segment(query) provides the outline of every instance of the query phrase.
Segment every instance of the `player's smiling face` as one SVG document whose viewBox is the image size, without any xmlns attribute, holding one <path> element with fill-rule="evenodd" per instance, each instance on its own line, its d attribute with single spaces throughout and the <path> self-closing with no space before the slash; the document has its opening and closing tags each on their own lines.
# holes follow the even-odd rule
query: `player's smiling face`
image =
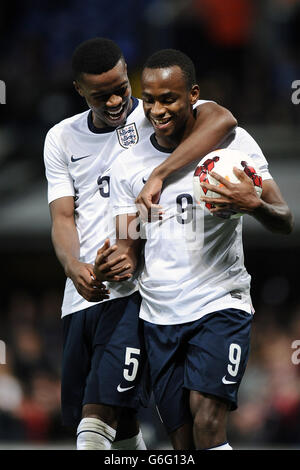
<svg viewBox="0 0 300 470">
<path fill-rule="evenodd" d="M 145 115 L 154 127 L 156 137 L 159 144 L 166 147 L 175 146 L 180 142 L 188 120 L 193 119 L 192 106 L 196 102 L 199 97 L 199 88 L 196 84 L 190 90 L 187 86 L 183 73 L 179 66 L 173 66 L 165 68 L 145 68 L 142 75 L 142 96 Z"/>
<path fill-rule="evenodd" d="M 132 105 L 131 96 L 131 89 L 127 73 L 127 68 L 123 59 L 120 60 L 113 69 L 99 75 L 93 74 L 83 73 L 81 80 L 75 83 L 75 87 L 81 96 L 85 98 L 93 113 L 93 117 L 94 125 L 99 128 L 108 127 L 117 127 L 124 124 Z"/>
</svg>

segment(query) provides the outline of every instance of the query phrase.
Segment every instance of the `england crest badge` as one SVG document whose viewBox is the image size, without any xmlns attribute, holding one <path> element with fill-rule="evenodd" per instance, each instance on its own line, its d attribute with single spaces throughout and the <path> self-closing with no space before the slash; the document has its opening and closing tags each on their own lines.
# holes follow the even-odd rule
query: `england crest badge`
<svg viewBox="0 0 300 470">
<path fill-rule="evenodd" d="M 122 147 L 127 149 L 131 146 L 135 145 L 138 142 L 139 138 L 135 123 L 125 125 L 117 129 L 117 133 L 119 142 Z"/>
</svg>

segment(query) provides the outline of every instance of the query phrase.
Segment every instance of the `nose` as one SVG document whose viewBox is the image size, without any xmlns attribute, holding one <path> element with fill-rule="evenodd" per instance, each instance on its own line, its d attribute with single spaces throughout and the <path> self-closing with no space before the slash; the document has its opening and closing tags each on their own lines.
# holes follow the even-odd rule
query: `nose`
<svg viewBox="0 0 300 470">
<path fill-rule="evenodd" d="M 154 117 L 161 116 L 164 114 L 165 114 L 165 108 L 159 101 L 155 101 L 151 109 L 151 113 Z"/>
<path fill-rule="evenodd" d="M 118 95 L 114 95 L 114 94 L 110 96 L 106 103 L 106 106 L 113 108 L 114 107 L 119 107 L 122 103 L 122 97 Z"/>
</svg>

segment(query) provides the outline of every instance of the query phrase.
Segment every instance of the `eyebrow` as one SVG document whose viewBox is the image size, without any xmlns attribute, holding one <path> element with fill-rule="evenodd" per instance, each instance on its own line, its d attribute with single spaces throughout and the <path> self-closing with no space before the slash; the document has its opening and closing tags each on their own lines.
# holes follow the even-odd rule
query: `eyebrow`
<svg viewBox="0 0 300 470">
<path fill-rule="evenodd" d="M 96 92 L 98 91 L 92 92 L 90 96 L 94 97 L 97 96 L 104 96 L 113 94 L 115 92 L 120 90 L 126 86 L 128 86 L 129 81 L 125 81 L 119 86 L 113 90 L 112 90 L 105 92 L 100 92 L 102 91 Z"/>
</svg>

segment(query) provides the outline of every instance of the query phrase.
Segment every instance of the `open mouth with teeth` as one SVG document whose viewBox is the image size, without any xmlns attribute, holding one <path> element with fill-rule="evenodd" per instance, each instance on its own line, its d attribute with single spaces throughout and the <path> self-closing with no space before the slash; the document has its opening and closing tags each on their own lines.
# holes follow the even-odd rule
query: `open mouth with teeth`
<svg viewBox="0 0 300 470">
<path fill-rule="evenodd" d="M 163 130 L 168 128 L 171 121 L 171 117 L 166 117 L 168 118 L 163 118 L 159 119 L 151 118 L 153 125 L 157 130 Z"/>
<path fill-rule="evenodd" d="M 105 113 L 106 117 L 112 122 L 118 122 L 119 120 L 123 120 L 125 116 L 127 108 L 127 103 L 125 103 L 118 108 L 113 110 L 106 110 Z"/>
</svg>

